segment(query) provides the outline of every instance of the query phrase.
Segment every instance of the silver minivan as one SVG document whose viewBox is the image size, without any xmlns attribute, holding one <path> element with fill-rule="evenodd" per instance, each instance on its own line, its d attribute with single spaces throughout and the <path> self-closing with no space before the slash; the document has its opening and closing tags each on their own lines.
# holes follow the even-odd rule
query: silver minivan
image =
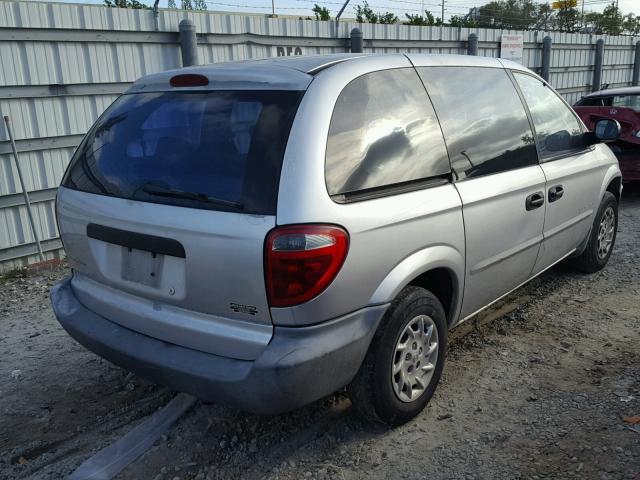
<svg viewBox="0 0 640 480">
<path fill-rule="evenodd" d="M 615 240 L 622 179 L 616 158 L 602 142 L 617 138 L 619 124 L 605 119 L 590 133 L 565 101 L 542 79 L 518 64 L 491 58 L 446 55 L 392 54 L 315 56 L 242 62 L 179 69 L 141 78 L 106 110 L 79 145 L 56 197 L 58 223 L 73 275 L 52 289 L 52 304 L 61 325 L 81 344 L 117 365 L 171 388 L 256 413 L 273 414 L 301 407 L 345 387 L 357 409 L 368 417 L 391 425 L 403 423 L 420 412 L 433 394 L 445 364 L 448 330 L 565 258 L 585 272 L 595 272 L 607 264 Z"/>
</svg>

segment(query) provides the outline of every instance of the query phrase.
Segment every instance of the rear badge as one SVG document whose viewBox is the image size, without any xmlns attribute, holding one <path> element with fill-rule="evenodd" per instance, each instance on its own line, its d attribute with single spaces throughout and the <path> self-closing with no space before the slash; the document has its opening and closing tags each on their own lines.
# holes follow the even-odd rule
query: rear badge
<svg viewBox="0 0 640 480">
<path fill-rule="evenodd" d="M 257 314 L 257 308 L 254 306 L 248 305 L 244 305 L 231 302 L 229 305 L 232 310 L 237 313 L 239 313 L 248 314 L 253 316 Z"/>
</svg>

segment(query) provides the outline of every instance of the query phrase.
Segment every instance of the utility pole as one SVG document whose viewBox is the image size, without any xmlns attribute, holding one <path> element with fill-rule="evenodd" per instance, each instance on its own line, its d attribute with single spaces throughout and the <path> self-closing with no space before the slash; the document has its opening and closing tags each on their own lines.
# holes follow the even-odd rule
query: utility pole
<svg viewBox="0 0 640 480">
<path fill-rule="evenodd" d="M 275 0 L 272 0 L 272 16 L 275 17 Z"/>
<path fill-rule="evenodd" d="M 340 18 L 350 1 L 351 0 L 345 0 L 345 1 L 335 18 L 335 36 L 337 37 L 339 34 L 339 24 Z"/>
<path fill-rule="evenodd" d="M 440 0 L 442 1 L 441 6 L 441 17 L 440 36 L 440 40 L 443 40 L 444 17 L 445 13 L 445 0 Z"/>
</svg>

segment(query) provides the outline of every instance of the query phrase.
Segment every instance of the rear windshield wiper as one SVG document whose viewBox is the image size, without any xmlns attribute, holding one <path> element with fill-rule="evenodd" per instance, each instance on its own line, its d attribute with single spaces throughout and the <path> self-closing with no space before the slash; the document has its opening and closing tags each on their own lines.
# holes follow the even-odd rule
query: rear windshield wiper
<svg viewBox="0 0 640 480">
<path fill-rule="evenodd" d="M 186 199 L 210 203 L 242 210 L 244 206 L 242 203 L 226 200 L 210 196 L 205 194 L 185 191 L 177 189 L 167 188 L 155 185 L 145 185 L 140 189 L 144 192 L 150 195 Z"/>
</svg>

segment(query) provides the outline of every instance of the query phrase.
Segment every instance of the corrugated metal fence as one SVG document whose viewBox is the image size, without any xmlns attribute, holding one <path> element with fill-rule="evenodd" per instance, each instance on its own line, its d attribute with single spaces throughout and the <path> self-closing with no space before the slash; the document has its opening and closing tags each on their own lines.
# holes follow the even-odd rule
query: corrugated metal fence
<svg viewBox="0 0 640 480">
<path fill-rule="evenodd" d="M 364 52 L 390 53 L 394 52 L 465 53 L 468 35 L 473 32 L 479 36 L 479 55 L 498 57 L 501 33 L 519 33 L 496 30 L 340 23 L 221 13 L 189 13 L 173 10 L 160 10 L 156 16 L 152 11 L 108 8 L 99 6 L 0 0 L 0 113 L 10 116 L 27 188 L 30 192 L 36 224 L 47 258 L 58 256 L 61 247 L 55 222 L 54 205 L 55 190 L 72 153 L 82 136 L 105 108 L 137 78 L 143 75 L 181 66 L 177 23 L 184 18 L 191 18 L 197 27 L 199 62 L 206 63 L 267 57 L 281 54 L 319 54 L 350 51 L 350 30 L 358 25 L 364 33 Z M 525 31 L 524 64 L 539 72 L 543 37 L 550 34 L 553 41 L 550 81 L 571 103 L 591 89 L 597 36 Z M 0 271 L 38 259 L 4 125 L 0 123 Z M 630 85 L 636 37 L 601 37 L 606 40 L 602 82 L 614 86 Z"/>
</svg>

